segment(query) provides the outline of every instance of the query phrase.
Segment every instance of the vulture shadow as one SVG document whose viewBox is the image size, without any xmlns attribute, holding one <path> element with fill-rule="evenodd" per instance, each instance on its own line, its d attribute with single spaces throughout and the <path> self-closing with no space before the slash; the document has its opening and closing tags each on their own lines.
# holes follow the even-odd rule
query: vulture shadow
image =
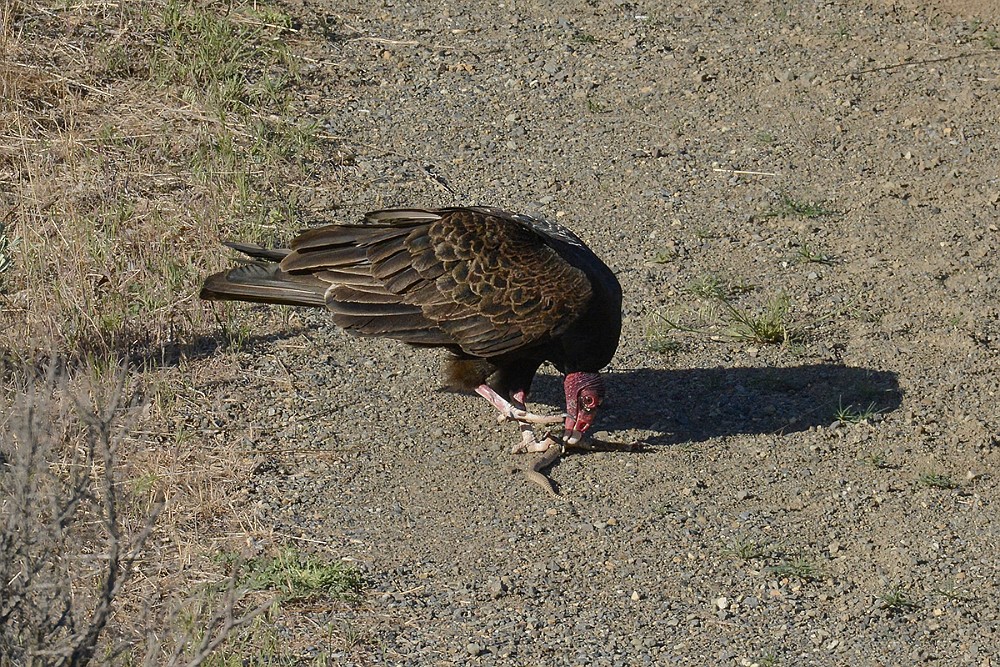
<svg viewBox="0 0 1000 667">
<path fill-rule="evenodd" d="M 849 410 L 856 414 L 876 412 L 885 413 L 898 409 L 903 401 L 897 373 L 832 364 L 816 364 L 790 367 L 741 368 L 645 369 L 612 371 L 604 374 L 609 396 L 595 424 L 595 431 L 607 431 L 613 441 L 615 431 L 636 429 L 654 432 L 640 443 L 653 446 L 698 442 L 714 438 L 744 434 L 784 434 L 804 431 L 815 426 L 827 426 L 837 420 L 839 411 Z M 558 377 L 540 375 L 536 380 L 537 401 L 558 404 L 563 391 Z"/>
</svg>

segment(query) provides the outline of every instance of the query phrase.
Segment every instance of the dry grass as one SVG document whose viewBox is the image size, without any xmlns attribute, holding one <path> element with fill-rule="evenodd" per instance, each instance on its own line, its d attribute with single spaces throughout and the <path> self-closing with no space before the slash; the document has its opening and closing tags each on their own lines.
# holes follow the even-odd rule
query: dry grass
<svg viewBox="0 0 1000 667">
<path fill-rule="evenodd" d="M 183 604 L 155 605 L 154 600 L 179 596 L 163 596 L 149 577 L 164 550 L 158 547 L 155 530 L 167 501 L 162 483 L 134 484 L 125 480 L 127 466 L 122 465 L 121 453 L 127 451 L 130 428 L 142 411 L 141 391 L 123 368 L 107 374 L 78 374 L 75 382 L 52 364 L 43 378 L 27 378 L 12 403 L 3 405 L 6 418 L 0 426 L 0 581 L 6 582 L 0 608 L 0 666 L 25 664 L 83 666 L 91 663 L 200 664 L 233 632 L 240 629 L 266 610 L 266 604 L 247 609 L 235 571 L 221 591 L 192 589 Z M 181 613 L 192 615 L 197 625 L 180 623 Z M 189 629 L 199 627 L 197 638 Z"/>
<path fill-rule="evenodd" d="M 286 182 L 300 172 L 302 155 L 312 146 L 310 130 L 287 120 L 294 111 L 295 60 L 288 52 L 289 20 L 278 13 L 238 2 L 226 16 L 206 6 L 169 2 L 139 2 L 90 4 L 5 2 L 0 75 L 0 192 L 6 236 L 17 248 L 4 275 L 4 306 L 0 321 L 0 347 L 8 357 L 31 359 L 54 351 L 69 357 L 134 355 L 159 361 L 215 325 L 207 309 L 194 297 L 204 267 L 219 263 L 219 235 L 267 241 L 295 226 Z"/>
<path fill-rule="evenodd" d="M 154 496 L 166 501 L 129 587 L 115 598 L 117 635 L 173 628 L 177 640 L 120 655 L 118 661 L 190 662 L 216 639 L 203 629 L 223 630 L 233 619 L 236 591 L 225 592 L 226 568 L 210 558 L 219 549 L 233 554 L 254 539 L 270 542 L 269 528 L 257 524 L 251 508 L 234 500 L 253 463 L 224 435 L 188 422 L 210 399 L 198 387 L 226 373 L 225 359 L 188 359 L 218 345 L 220 326 L 237 334 L 246 329 L 225 305 L 208 306 L 196 298 L 203 275 L 228 261 L 216 241 L 221 237 L 270 243 L 297 229 L 295 191 L 317 149 L 314 126 L 305 119 L 297 87 L 301 61 L 293 54 L 300 36 L 284 13 L 259 2 L 210 3 L 163 0 L 93 3 L 0 0 L 0 402 L 13 403 L 30 370 L 57 358 L 73 383 L 88 378 L 100 386 L 114 377 L 120 362 L 129 367 L 129 385 L 144 396 L 143 407 L 132 414 L 130 430 L 116 441 L 116 483 L 126 495 L 119 518 L 125 532 L 141 528 Z M 55 414 L 71 450 L 86 439 L 85 429 L 70 429 L 73 417 Z M 80 550 L 96 549 L 95 534 L 77 542 Z M 191 618 L 178 625 L 181 611 Z"/>
</svg>

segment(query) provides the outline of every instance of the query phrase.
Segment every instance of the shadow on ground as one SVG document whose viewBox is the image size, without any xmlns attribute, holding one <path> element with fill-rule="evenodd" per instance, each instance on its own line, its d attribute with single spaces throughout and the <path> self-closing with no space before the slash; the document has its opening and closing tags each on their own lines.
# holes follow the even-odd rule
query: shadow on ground
<svg viewBox="0 0 1000 667">
<path fill-rule="evenodd" d="M 652 431 L 657 433 L 644 441 L 652 445 L 667 445 L 744 434 L 783 434 L 803 431 L 815 426 L 829 426 L 843 410 L 856 415 L 877 412 L 883 414 L 898 409 L 903 401 L 896 373 L 830 364 L 817 364 L 780 368 L 638 369 L 606 373 L 609 398 L 595 428 L 612 432 L 631 429 Z M 557 377 L 537 377 L 534 400 L 556 403 L 562 393 Z"/>
</svg>

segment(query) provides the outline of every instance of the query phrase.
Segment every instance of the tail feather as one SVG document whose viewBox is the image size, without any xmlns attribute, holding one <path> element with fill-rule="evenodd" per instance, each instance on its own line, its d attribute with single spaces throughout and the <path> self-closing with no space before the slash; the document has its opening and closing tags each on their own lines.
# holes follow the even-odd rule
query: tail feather
<svg viewBox="0 0 1000 667">
<path fill-rule="evenodd" d="M 275 262 L 279 262 L 287 256 L 291 251 L 286 248 L 278 248 L 272 249 L 253 244 L 243 244 L 224 240 L 223 244 L 230 248 L 255 259 L 265 260 Z"/>
<path fill-rule="evenodd" d="M 207 278 L 200 293 L 200 298 L 210 300 L 235 300 L 271 304 L 319 307 L 326 306 L 325 294 L 329 284 L 319 280 L 311 275 L 293 275 L 282 271 L 277 264 L 261 262 L 254 262 L 212 275 Z"/>
</svg>

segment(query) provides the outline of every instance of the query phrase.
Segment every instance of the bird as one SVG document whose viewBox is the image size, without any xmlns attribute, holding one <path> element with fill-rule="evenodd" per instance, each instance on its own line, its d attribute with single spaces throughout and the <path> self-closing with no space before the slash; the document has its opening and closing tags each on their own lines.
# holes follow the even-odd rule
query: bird
<svg viewBox="0 0 1000 667">
<path fill-rule="evenodd" d="M 327 308 L 334 324 L 354 335 L 391 338 L 418 347 L 443 348 L 449 352 L 443 389 L 482 395 L 499 413 L 499 421 L 517 421 L 522 439 L 511 448 L 513 452 L 536 452 L 579 443 L 592 425 L 607 392 L 600 371 L 610 363 L 619 345 L 622 319 L 622 288 L 613 271 L 571 230 L 543 218 L 514 213 L 496 207 L 402 208 L 371 211 L 358 224 L 329 224 L 307 229 L 294 238 L 286 249 L 224 241 L 225 245 L 247 257 L 240 265 L 207 277 L 199 298 Z M 565 414 L 541 415 L 527 411 L 527 401 L 534 376 L 547 361 L 563 375 Z M 534 428 L 562 423 L 563 434 L 538 437 Z"/>
</svg>

